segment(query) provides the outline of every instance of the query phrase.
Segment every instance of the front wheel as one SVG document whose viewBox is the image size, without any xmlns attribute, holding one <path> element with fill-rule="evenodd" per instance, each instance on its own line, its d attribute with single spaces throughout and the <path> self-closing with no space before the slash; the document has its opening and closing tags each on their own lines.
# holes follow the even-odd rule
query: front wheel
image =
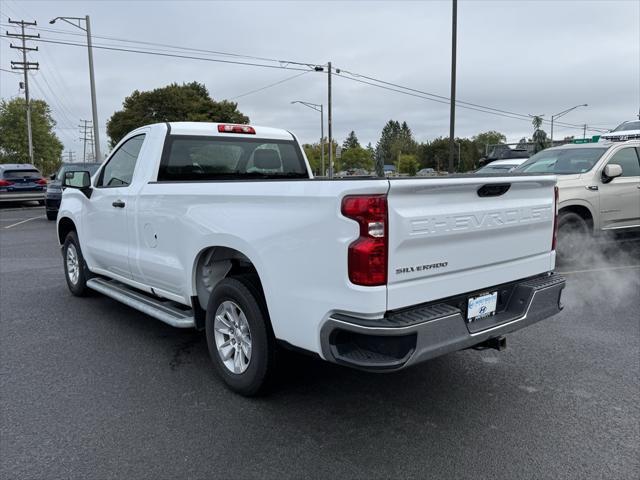
<svg viewBox="0 0 640 480">
<path fill-rule="evenodd" d="M 270 327 L 268 316 L 262 295 L 254 285 L 241 276 L 237 278 L 226 278 L 217 285 L 210 296 L 206 313 L 206 335 L 209 352 L 218 374 L 232 390 L 246 396 L 253 396 L 262 392 L 267 385 L 275 368 L 275 360 L 276 342 Z"/>
<path fill-rule="evenodd" d="M 57 218 L 57 211 L 51 211 L 47 210 L 46 212 L 46 216 L 47 220 L 51 221 L 55 221 Z"/>
<path fill-rule="evenodd" d="M 558 222 L 557 255 L 559 264 L 572 263 L 583 257 L 585 253 L 590 253 L 590 245 L 592 238 L 592 232 L 590 226 L 584 218 L 573 212 L 560 213 Z"/>
<path fill-rule="evenodd" d="M 74 296 L 85 296 L 90 292 L 86 284 L 88 278 L 88 271 L 82 253 L 76 232 L 72 231 L 66 237 L 63 247 L 63 261 L 66 281 L 69 289 Z"/>
</svg>

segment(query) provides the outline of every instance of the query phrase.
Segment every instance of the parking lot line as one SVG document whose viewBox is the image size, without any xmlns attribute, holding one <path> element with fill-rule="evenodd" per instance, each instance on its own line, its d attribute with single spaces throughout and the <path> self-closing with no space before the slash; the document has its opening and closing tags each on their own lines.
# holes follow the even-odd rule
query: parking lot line
<svg viewBox="0 0 640 480">
<path fill-rule="evenodd" d="M 35 217 L 32 217 L 21 221 L 4 227 L 4 229 L 9 229 L 11 228 L 30 221 L 36 219 L 43 218 L 45 217 L 39 216 Z"/>
<path fill-rule="evenodd" d="M 586 273 L 604 271 L 616 270 L 627 269 L 640 269 L 640 265 L 630 265 L 632 266 L 609 267 L 582 270 L 570 271 L 567 272 L 563 271 L 558 271 L 557 273 L 562 275 L 566 275 L 582 273 Z"/>
<path fill-rule="evenodd" d="M 25 207 L 6 208 L 0 209 L 0 213 L 8 212 L 23 211 L 33 210 L 40 209 L 44 209 L 44 207 L 40 206 L 23 206 Z"/>
</svg>

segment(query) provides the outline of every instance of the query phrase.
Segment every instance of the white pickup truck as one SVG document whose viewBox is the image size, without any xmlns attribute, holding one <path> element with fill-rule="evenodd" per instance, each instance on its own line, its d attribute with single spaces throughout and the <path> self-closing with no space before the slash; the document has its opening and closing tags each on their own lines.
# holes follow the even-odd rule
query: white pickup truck
<svg viewBox="0 0 640 480">
<path fill-rule="evenodd" d="M 272 376 L 279 347 L 306 351 L 332 362 L 372 371 L 392 371 L 462 348 L 504 347 L 504 335 L 560 312 L 564 278 L 554 274 L 557 191 L 555 176 L 541 175 L 403 178 L 315 179 L 296 137 L 288 131 L 257 126 L 178 122 L 144 126 L 125 136 L 93 177 L 83 171 L 66 172 L 57 228 L 68 287 L 78 297 L 92 289 L 174 326 L 204 329 L 215 369 L 232 389 L 246 395 L 257 394 Z"/>
</svg>

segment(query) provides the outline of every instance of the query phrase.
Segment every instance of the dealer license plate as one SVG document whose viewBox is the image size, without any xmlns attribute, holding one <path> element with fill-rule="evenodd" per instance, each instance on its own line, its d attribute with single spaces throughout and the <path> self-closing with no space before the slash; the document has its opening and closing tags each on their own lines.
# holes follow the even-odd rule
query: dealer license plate
<svg viewBox="0 0 640 480">
<path fill-rule="evenodd" d="M 470 298 L 468 299 L 467 320 L 469 323 L 486 317 L 495 315 L 497 303 L 497 291 L 487 294 Z"/>
</svg>

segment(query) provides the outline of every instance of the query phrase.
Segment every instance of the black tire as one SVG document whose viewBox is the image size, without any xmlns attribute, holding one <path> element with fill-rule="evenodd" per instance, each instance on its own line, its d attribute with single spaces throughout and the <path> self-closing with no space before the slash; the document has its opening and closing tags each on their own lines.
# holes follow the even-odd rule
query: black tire
<svg viewBox="0 0 640 480">
<path fill-rule="evenodd" d="M 51 211 L 47 210 L 46 213 L 47 220 L 51 221 L 55 221 L 57 218 L 57 211 Z"/>
<path fill-rule="evenodd" d="M 41 206 L 45 206 L 45 200 L 40 200 L 39 199 L 38 204 Z"/>
<path fill-rule="evenodd" d="M 592 239 L 592 229 L 588 221 L 578 214 L 573 212 L 566 212 L 559 215 L 558 224 L 558 234 L 556 250 L 558 263 L 563 264 L 572 263 L 584 257 L 585 253 L 589 253 Z"/>
<path fill-rule="evenodd" d="M 68 232 L 68 234 L 63 245 L 62 254 L 63 252 L 63 262 L 65 274 L 65 278 L 69 289 L 73 295 L 81 297 L 88 295 L 90 291 L 86 284 L 87 281 L 91 276 L 83 257 L 79 242 L 75 231 Z M 69 249 L 74 249 L 77 257 L 78 266 L 77 273 L 77 277 L 70 276 L 67 259 L 69 254 Z M 75 277 L 75 283 L 73 280 Z"/>
<path fill-rule="evenodd" d="M 245 396 L 253 396 L 264 393 L 272 378 L 275 368 L 276 342 L 271 328 L 267 311 L 262 294 L 256 286 L 246 276 L 225 278 L 215 287 L 209 299 L 206 314 L 206 335 L 209 352 L 217 372 L 230 389 Z M 251 356 L 245 370 L 241 373 L 234 373 L 225 365 L 217 348 L 214 329 L 214 323 L 217 310 L 226 301 L 230 301 L 237 305 L 243 312 L 249 326 L 251 342 Z"/>
</svg>

